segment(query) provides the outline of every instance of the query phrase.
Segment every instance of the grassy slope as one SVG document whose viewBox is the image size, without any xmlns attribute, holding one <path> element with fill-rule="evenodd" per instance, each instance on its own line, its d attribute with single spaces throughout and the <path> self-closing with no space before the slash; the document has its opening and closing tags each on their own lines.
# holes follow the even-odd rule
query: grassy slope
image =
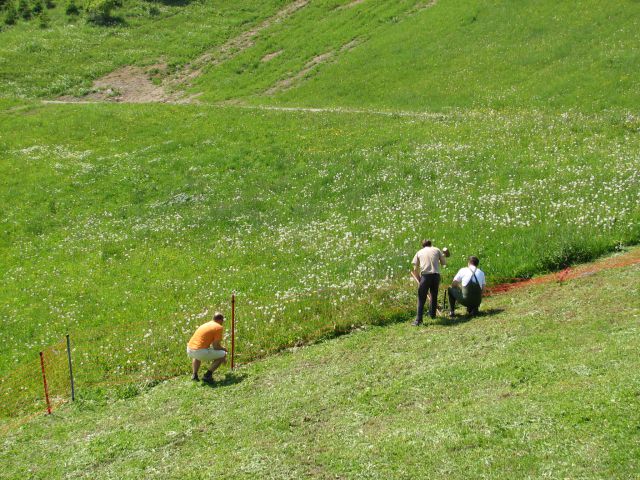
<svg viewBox="0 0 640 480">
<path fill-rule="evenodd" d="M 0 194 L 2 217 L 0 243 L 4 287 L 0 293 L 3 337 L 9 339 L 1 365 L 5 371 L 70 331 L 88 366 L 79 374 L 121 374 L 148 360 L 150 369 L 164 372 L 176 364 L 151 365 L 154 351 L 178 351 L 201 317 L 196 316 L 205 307 L 227 309 L 230 290 L 237 289 L 242 297 L 242 352 L 251 356 L 318 335 L 318 331 L 364 322 L 400 304 L 406 311 L 414 302 L 405 276 L 419 236 L 431 235 L 454 250 L 449 278 L 468 254 L 479 253 L 491 280 L 527 275 L 598 254 L 638 239 L 638 138 L 617 117 L 590 119 L 579 116 L 502 116 L 491 113 L 421 118 L 252 111 L 179 106 L 68 105 L 36 107 L 0 115 L 2 133 L 0 171 L 6 183 Z M 381 306 L 371 304 L 371 291 L 388 286 Z M 425 189 L 419 173 L 429 164 L 431 188 Z M 471 190 L 462 204 L 458 192 Z"/>
<path fill-rule="evenodd" d="M 598 111 L 610 108 L 635 109 L 639 102 L 640 81 L 635 72 L 640 59 L 640 5 L 636 2 L 604 2 L 589 0 L 567 3 L 531 1 L 512 2 L 492 1 L 444 0 L 429 8 L 416 9 L 422 2 L 364 2 L 348 9 L 334 9 L 335 2 L 315 2 L 290 21 L 264 34 L 256 46 L 233 60 L 213 69 L 199 81 L 195 89 L 206 92 L 201 98 L 208 100 L 253 96 L 252 101 L 292 105 L 369 107 L 412 110 L 439 110 L 451 108 L 506 107 L 564 110 Z M 260 95 L 278 80 L 300 71 L 312 57 L 330 51 L 336 52 L 353 38 L 361 42 L 354 50 L 337 54 L 329 62 L 308 74 L 309 81 L 271 99 Z M 265 54 L 282 50 L 282 54 L 267 63 L 259 61 Z"/>
<path fill-rule="evenodd" d="M 319 68 L 317 78 L 272 100 L 281 103 L 419 109 L 461 108 L 446 116 L 426 118 L 275 113 L 190 106 L 77 105 L 15 108 L 15 100 L 2 100 L 0 139 L 0 275 L 0 331 L 8 344 L 0 360 L 3 374 L 70 330 L 93 377 L 134 372 L 147 360 L 146 374 L 180 368 L 175 360 L 156 360 L 153 351 L 178 352 L 205 307 L 224 308 L 232 287 L 244 294 L 243 353 L 254 356 L 321 335 L 325 330 L 389 317 L 401 305 L 405 312 L 414 301 L 403 278 L 418 237 L 428 235 L 455 248 L 454 269 L 468 253 L 480 253 L 492 279 L 528 275 L 638 241 L 640 120 L 625 110 L 637 105 L 637 76 L 626 76 L 637 63 L 637 3 L 581 2 L 572 10 L 552 2 L 440 2 L 432 8 L 416 11 L 417 1 L 365 1 L 349 9 L 337 9 L 347 0 L 315 0 L 286 21 L 263 32 L 245 53 L 206 72 L 192 87 L 210 101 L 237 98 L 271 102 L 259 94 L 279 80 L 299 71 L 312 56 L 336 49 L 355 38 L 363 43 Z M 134 1 L 125 4 L 127 27 L 66 26 L 61 4 L 52 15 L 53 29 L 41 31 L 35 21 L 0 32 L 0 95 L 34 97 L 81 91 L 94 78 L 127 63 L 148 64 L 161 59 L 178 66 L 271 14 L 287 2 L 203 2 L 181 7 L 162 5 L 160 18 L 152 19 Z M 368 292 L 382 283 L 386 289 L 373 305 Z M 552 115 L 543 110 L 576 107 L 569 115 Z M 281 48 L 284 53 L 264 64 L 260 58 Z M 472 190 L 472 200 L 461 206 L 459 192 Z M 615 112 L 582 115 L 604 107 L 617 107 Z M 466 110 L 470 106 L 506 107 L 499 112 L 484 109 Z M 354 312 L 343 305 L 359 298 Z"/>
<path fill-rule="evenodd" d="M 255 38 L 255 45 L 230 60 L 207 70 L 192 88 L 204 102 L 243 98 L 252 102 L 294 105 L 369 107 L 414 110 L 444 110 L 454 107 L 463 108 L 574 109 L 590 112 L 612 109 L 635 110 L 639 102 L 640 81 L 635 73 L 640 59 L 640 4 L 632 1 L 604 2 L 593 0 L 560 3 L 552 1 L 442 0 L 427 9 L 420 0 L 365 1 L 350 8 L 341 8 L 351 0 L 314 0 L 290 18 L 267 29 Z M 0 32 L 0 95 L 45 96 L 86 91 L 91 80 L 125 64 L 151 64 L 162 60 L 175 68 L 272 14 L 287 2 L 280 0 L 253 2 L 198 2 L 183 6 L 160 5 L 160 17 L 149 17 L 147 3 L 129 0 L 121 12 L 129 25 L 105 28 L 86 25 L 82 20 L 68 25 L 60 5 L 53 14 L 53 29 L 41 31 L 35 21 Z M 336 54 L 307 75 L 308 79 L 287 92 L 265 97 L 264 92 L 279 81 L 300 72 L 309 60 L 328 51 Z M 339 52 L 340 48 L 354 39 L 360 43 L 352 51 Z M 280 55 L 265 63 L 260 60 L 267 54 L 282 51 Z"/>
<path fill-rule="evenodd" d="M 640 269 L 636 266 L 599 273 L 566 283 L 539 286 L 486 300 L 484 308 L 490 313 L 468 322 L 438 322 L 416 330 L 405 323 L 384 327 L 375 327 L 314 346 L 269 358 L 241 369 L 236 376 L 221 376 L 215 389 L 193 384 L 185 377 L 166 382 L 137 397 L 102 408 L 88 399 L 60 411 L 50 418 L 40 418 L 10 434 L 0 447 L 3 478 L 232 478 L 408 478 L 527 478 L 630 478 L 638 473 L 640 453 L 638 418 L 640 325 Z"/>
<path fill-rule="evenodd" d="M 172 70 L 270 16 L 287 2 L 283 0 L 263 0 L 259 2 L 249 0 L 190 2 L 175 6 L 172 2 L 151 2 L 127 0 L 117 14 L 126 18 L 126 24 L 109 27 L 99 27 L 88 24 L 82 19 L 71 20 L 64 14 L 65 2 L 61 2 L 51 13 L 51 28 L 43 30 L 38 27 L 38 21 L 24 22 L 0 32 L 0 96 L 37 97 L 53 97 L 63 94 L 81 94 L 87 91 L 93 80 L 125 65 L 147 65 L 165 62 Z M 147 10 L 151 5 L 161 10 L 157 17 L 150 17 Z"/>
</svg>

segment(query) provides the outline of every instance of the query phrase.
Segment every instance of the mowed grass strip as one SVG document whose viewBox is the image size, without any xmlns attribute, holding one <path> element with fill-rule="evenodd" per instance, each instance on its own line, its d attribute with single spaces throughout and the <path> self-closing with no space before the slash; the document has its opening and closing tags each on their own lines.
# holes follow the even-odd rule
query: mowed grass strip
<svg viewBox="0 0 640 480">
<path fill-rule="evenodd" d="M 212 388 L 191 382 L 186 375 L 128 399 L 101 406 L 88 399 L 36 420 L 7 435 L 0 450 L 4 478 L 211 478 L 428 478 L 441 475 L 450 478 L 633 478 L 639 469 L 640 443 L 637 411 L 639 388 L 640 269 L 636 266 L 606 271 L 561 284 L 542 285 L 485 300 L 484 315 L 469 321 L 435 321 L 418 330 L 404 323 L 386 327 L 373 327 L 311 347 L 287 352 L 244 367 L 234 374 L 217 375 L 218 384 Z M 42 451 L 48 451 L 48 462 L 42 462 Z"/>
<path fill-rule="evenodd" d="M 454 252 L 443 281 L 447 283 L 469 254 L 478 254 L 492 283 L 558 268 L 639 241 L 638 122 L 625 115 L 544 115 L 539 113 L 480 111 L 408 117 L 361 114 L 254 111 L 238 108 L 213 109 L 201 106 L 49 105 L 2 112 L 0 215 L 1 319 L 5 346 L 0 357 L 0 372 L 4 375 L 37 358 L 37 351 L 72 334 L 80 383 L 110 382 L 128 375 L 151 379 L 183 372 L 183 347 L 196 326 L 217 308 L 228 314 L 231 290 L 238 291 L 238 347 L 242 362 L 364 324 L 411 316 L 415 294 L 406 272 L 422 237 L 428 236 Z M 38 385 L 39 373 L 23 380 Z"/>
</svg>

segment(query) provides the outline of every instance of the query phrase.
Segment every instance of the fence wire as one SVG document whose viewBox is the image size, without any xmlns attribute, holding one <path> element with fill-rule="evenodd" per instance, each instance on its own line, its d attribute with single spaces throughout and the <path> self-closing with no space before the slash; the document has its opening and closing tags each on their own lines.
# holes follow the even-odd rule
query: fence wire
<svg viewBox="0 0 640 480">
<path fill-rule="evenodd" d="M 75 382 L 77 389 L 110 389 L 134 384 L 141 385 L 155 384 L 184 373 L 189 369 L 184 344 L 171 338 L 161 339 L 159 344 L 143 352 L 132 349 L 130 342 L 125 334 L 126 324 L 120 333 L 113 337 L 121 339 L 103 350 L 85 342 L 72 343 L 72 355 Z M 317 329 L 297 332 L 295 325 L 291 325 L 290 340 L 270 347 L 258 342 L 251 327 L 243 322 L 243 313 L 237 314 L 236 365 L 244 364 L 283 349 L 304 345 L 314 341 L 349 331 L 359 326 L 345 320 L 354 312 L 363 310 L 370 314 L 369 323 L 377 323 L 378 305 L 383 301 L 387 315 L 401 319 L 411 307 L 406 302 L 408 296 L 397 296 L 392 286 L 375 293 L 375 298 L 362 299 L 349 304 L 334 305 L 323 295 L 318 295 L 309 302 L 309 314 L 323 322 Z M 0 435 L 47 412 L 41 367 L 39 355 L 34 354 L 32 358 L 15 367 L 11 372 L 0 378 Z M 496 295 L 532 285 L 565 281 L 589 275 L 605 269 L 624 267 L 640 263 L 640 249 L 635 249 L 629 253 L 590 264 L 565 269 L 559 272 L 530 279 L 517 279 L 487 288 L 487 296 Z M 66 341 L 63 340 L 42 350 L 52 412 L 71 399 L 71 388 Z M 445 286 L 439 292 L 439 307 L 446 312 L 447 291 Z M 263 320 L 267 327 L 259 335 L 269 339 L 269 322 L 256 316 L 254 320 Z M 125 358 L 133 353 L 137 353 L 136 361 L 129 363 Z"/>
</svg>

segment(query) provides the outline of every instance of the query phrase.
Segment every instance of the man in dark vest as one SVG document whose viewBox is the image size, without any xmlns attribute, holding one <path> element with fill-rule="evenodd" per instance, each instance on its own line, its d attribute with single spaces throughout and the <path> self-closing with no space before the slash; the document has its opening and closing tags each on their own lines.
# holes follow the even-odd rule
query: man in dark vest
<svg viewBox="0 0 640 480">
<path fill-rule="evenodd" d="M 455 317 L 455 304 L 458 302 L 467 308 L 468 315 L 476 315 L 482 300 L 482 295 L 486 284 L 485 275 L 478 267 L 479 263 L 478 257 L 471 255 L 468 259 L 468 266 L 459 270 L 455 276 L 451 286 L 448 291 L 450 306 L 450 316 Z"/>
</svg>

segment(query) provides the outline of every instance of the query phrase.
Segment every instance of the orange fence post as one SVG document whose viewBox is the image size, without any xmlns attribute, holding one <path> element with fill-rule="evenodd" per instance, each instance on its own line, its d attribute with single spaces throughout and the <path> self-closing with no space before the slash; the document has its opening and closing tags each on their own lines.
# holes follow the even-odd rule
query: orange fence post
<svg viewBox="0 0 640 480">
<path fill-rule="evenodd" d="M 233 370 L 235 366 L 235 361 L 234 363 L 235 357 L 235 292 L 233 291 L 231 299 L 232 306 L 231 317 L 231 369 Z"/>
<path fill-rule="evenodd" d="M 72 364 L 71 353 L 70 340 L 70 336 L 68 333 L 66 336 L 67 353 L 70 381 L 71 397 L 72 401 L 75 401 L 75 390 L 73 373 Z"/>
<path fill-rule="evenodd" d="M 44 386 L 45 396 L 47 407 L 47 411 L 49 415 L 53 412 L 51 412 L 51 407 L 48 392 L 48 388 L 46 378 L 43 353 L 41 350 L 39 354 L 40 355 L 40 359 Z"/>
</svg>

